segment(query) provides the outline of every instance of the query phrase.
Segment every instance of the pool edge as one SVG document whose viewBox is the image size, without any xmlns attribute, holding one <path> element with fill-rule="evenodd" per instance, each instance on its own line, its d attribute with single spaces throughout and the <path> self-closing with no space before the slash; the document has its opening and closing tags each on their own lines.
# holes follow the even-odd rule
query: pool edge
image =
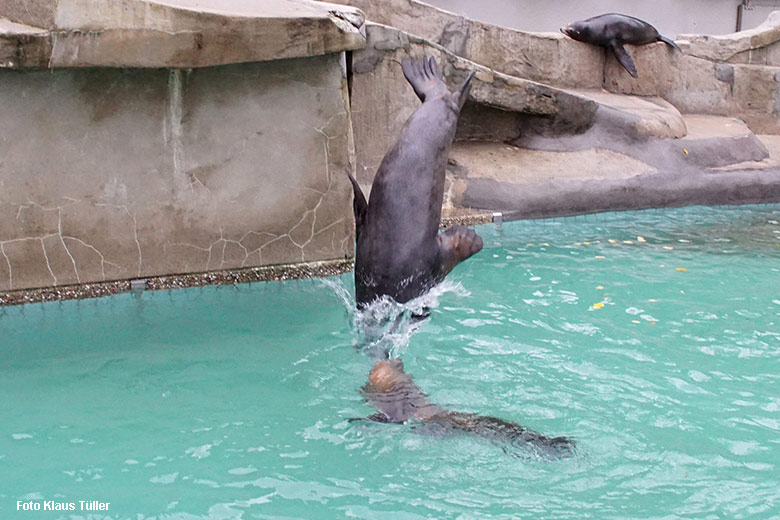
<svg viewBox="0 0 780 520">
<path fill-rule="evenodd" d="M 354 259 L 349 258 L 331 260 L 231 269 L 194 273 L 160 275 L 143 278 L 117 280 L 0 292 L 0 307 L 37 303 L 98 298 L 134 291 L 176 289 L 214 285 L 230 285 L 255 282 L 267 282 L 335 276 L 351 271 L 354 265 Z M 470 212 L 466 214 L 455 214 L 443 218 L 441 227 L 445 228 L 455 225 L 477 225 L 493 223 L 493 213 Z"/>
<path fill-rule="evenodd" d="M 295 264 L 281 264 L 277 265 L 182 274 L 155 276 L 145 278 L 99 282 L 94 283 L 0 292 L 0 307 L 36 303 L 83 299 L 97 298 L 135 291 L 174 289 L 214 285 L 233 285 L 242 283 L 282 281 L 286 280 L 333 276 L 351 271 L 353 267 L 353 259 L 339 259 L 334 260 Z"/>
</svg>

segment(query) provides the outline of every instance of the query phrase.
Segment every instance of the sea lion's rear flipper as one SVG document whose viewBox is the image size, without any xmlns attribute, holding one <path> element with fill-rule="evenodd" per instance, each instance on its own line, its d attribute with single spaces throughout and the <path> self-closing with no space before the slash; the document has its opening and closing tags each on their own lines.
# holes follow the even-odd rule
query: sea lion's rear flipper
<svg viewBox="0 0 780 520">
<path fill-rule="evenodd" d="M 353 209 L 356 226 L 356 235 L 359 235 L 361 229 L 365 221 L 367 214 L 368 204 L 362 191 L 354 177 L 348 171 L 347 174 L 352 185 L 354 194 L 353 201 Z"/>
<path fill-rule="evenodd" d="M 441 263 L 440 270 L 440 276 L 444 276 L 448 273 L 460 262 L 479 252 L 483 246 L 483 242 L 481 238 L 475 231 L 464 226 L 453 226 L 437 236 L 439 246 Z"/>
<path fill-rule="evenodd" d="M 423 102 L 429 97 L 440 96 L 448 92 L 447 87 L 439 70 L 436 60 L 432 57 L 428 58 L 424 57 L 420 61 L 406 59 L 402 60 L 402 68 L 404 75 L 421 101 Z"/>
<path fill-rule="evenodd" d="M 659 34 L 658 39 L 658 40 L 663 42 L 675 49 L 681 52 L 681 50 L 677 44 L 672 40 Z"/>
<path fill-rule="evenodd" d="M 615 42 L 610 46 L 617 60 L 626 70 L 632 77 L 637 78 L 638 76 L 637 70 L 633 61 L 631 57 L 623 46 L 622 44 Z"/>
<path fill-rule="evenodd" d="M 451 412 L 444 417 L 458 430 L 474 434 L 499 444 L 503 444 L 504 451 L 509 455 L 513 455 L 513 451 L 508 448 L 516 448 L 522 451 L 530 450 L 546 458 L 560 458 L 574 455 L 576 444 L 574 440 L 564 437 L 557 437 L 551 438 L 537 432 L 528 429 L 521 425 L 490 416 L 481 416 L 456 412 Z"/>
</svg>

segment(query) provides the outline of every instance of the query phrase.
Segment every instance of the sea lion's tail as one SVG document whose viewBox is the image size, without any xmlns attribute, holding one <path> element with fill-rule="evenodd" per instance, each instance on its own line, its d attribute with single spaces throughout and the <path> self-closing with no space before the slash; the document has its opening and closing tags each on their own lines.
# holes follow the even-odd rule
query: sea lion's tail
<svg viewBox="0 0 780 520">
<path fill-rule="evenodd" d="M 681 50 L 677 44 L 672 40 L 664 36 L 659 34 L 658 39 L 658 40 L 663 42 L 675 49 L 681 52 Z"/>
<path fill-rule="evenodd" d="M 440 96 L 448 92 L 448 90 L 437 64 L 436 60 L 432 57 L 424 57 L 419 61 L 406 59 L 402 60 L 402 68 L 404 75 L 421 101 L 425 102 L 426 98 L 431 97 Z"/>
</svg>

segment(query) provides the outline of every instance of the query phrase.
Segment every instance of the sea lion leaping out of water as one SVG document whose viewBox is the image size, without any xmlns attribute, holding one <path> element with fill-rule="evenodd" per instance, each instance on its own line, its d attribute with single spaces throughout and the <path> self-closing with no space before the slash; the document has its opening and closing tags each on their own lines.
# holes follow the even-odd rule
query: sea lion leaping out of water
<svg viewBox="0 0 780 520">
<path fill-rule="evenodd" d="M 440 435 L 452 433 L 468 433 L 500 444 L 506 451 L 508 447 L 528 449 L 546 457 L 563 457 L 572 455 L 575 445 L 574 441 L 565 437 L 557 437 L 551 438 L 498 418 L 458 412 L 448 411 L 435 404 L 429 402 L 426 395 L 403 369 L 403 363 L 399 358 L 378 361 L 369 373 L 369 380 L 361 389 L 365 399 L 379 412 L 366 419 L 374 421 L 388 423 L 403 423 L 413 418 L 433 433 Z"/>
<path fill-rule="evenodd" d="M 637 69 L 631 57 L 622 45 L 626 43 L 640 45 L 661 41 L 679 51 L 681 50 L 674 41 L 661 35 L 655 27 L 637 18 L 621 14 L 609 13 L 574 22 L 560 30 L 573 39 L 583 42 L 610 48 L 618 61 L 629 73 L 634 78 L 638 77 Z"/>
<path fill-rule="evenodd" d="M 459 89 L 451 93 L 448 89 L 433 57 L 419 60 L 402 60 L 403 73 L 422 103 L 406 122 L 397 140 L 383 158 L 375 176 L 368 203 L 354 178 L 350 175 L 354 193 L 353 207 L 356 223 L 356 249 L 355 272 L 356 298 L 359 305 L 363 306 L 386 294 L 401 304 L 420 295 L 441 281 L 459 263 L 481 250 L 483 241 L 474 231 L 462 226 L 450 228 L 442 234 L 438 234 L 444 191 L 447 157 L 455 132 L 459 114 L 468 97 L 472 72 Z"/>
</svg>

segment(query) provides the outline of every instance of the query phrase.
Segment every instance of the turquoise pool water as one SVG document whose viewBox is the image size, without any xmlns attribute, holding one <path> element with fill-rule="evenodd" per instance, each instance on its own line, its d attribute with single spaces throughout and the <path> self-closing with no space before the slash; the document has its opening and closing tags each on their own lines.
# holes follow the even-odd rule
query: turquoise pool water
<svg viewBox="0 0 780 520">
<path fill-rule="evenodd" d="M 373 362 L 345 299 L 352 290 L 352 277 L 122 295 L 111 298 L 0 309 L 0 518 L 52 519 L 459 518 L 664 518 L 779 518 L 780 509 L 780 206 L 735 208 L 689 208 L 510 223 L 479 228 L 486 249 L 456 269 L 434 299 L 431 318 L 394 334 L 392 349 L 403 357 L 407 370 L 435 402 L 457 410 L 497 416 L 550 435 L 567 435 L 579 442 L 577 456 L 562 460 L 543 460 L 469 437 L 429 437 L 406 426 L 347 422 L 373 413 L 358 393 Z M 17 500 L 42 504 L 46 500 L 75 503 L 76 511 L 17 511 Z M 79 511 L 80 500 L 110 502 L 106 512 Z"/>
</svg>

